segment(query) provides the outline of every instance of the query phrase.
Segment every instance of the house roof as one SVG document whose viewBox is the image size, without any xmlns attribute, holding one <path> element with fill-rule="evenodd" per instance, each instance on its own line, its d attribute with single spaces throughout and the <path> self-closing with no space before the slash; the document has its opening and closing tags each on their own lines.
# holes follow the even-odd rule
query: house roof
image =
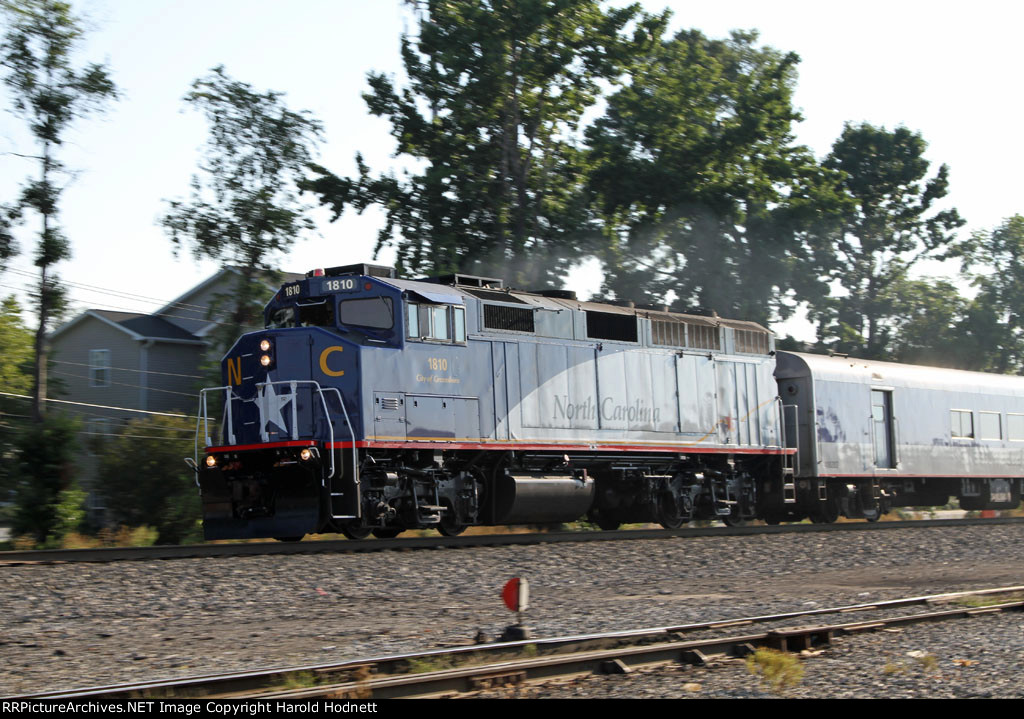
<svg viewBox="0 0 1024 719">
<path fill-rule="evenodd" d="M 191 311 L 187 301 L 200 292 L 230 274 L 240 274 L 239 268 L 227 266 L 152 314 L 95 309 L 87 310 L 54 331 L 50 338 L 55 338 L 88 318 L 92 318 L 117 328 L 137 340 L 152 340 L 175 343 L 206 344 L 204 337 L 217 323 L 204 317 L 180 317 L 175 312 L 202 311 L 205 315 L 206 308 L 194 307 Z M 276 280 L 266 273 L 261 273 L 260 279 L 272 290 L 276 290 L 279 282 L 287 282 L 303 279 L 305 274 L 278 271 Z M 183 319 L 196 320 L 206 325 L 193 333 L 175 323 L 164 319 L 164 315 Z"/>
<path fill-rule="evenodd" d="M 240 274 L 240 268 L 229 266 L 221 269 L 216 273 L 192 288 L 163 307 L 156 311 L 155 315 L 167 314 L 188 307 L 190 299 L 208 287 L 222 280 L 225 275 L 232 274 Z M 261 278 L 270 290 L 276 291 L 281 283 L 294 281 L 306 278 L 304 274 L 285 272 L 281 271 L 277 273 L 280 279 L 275 280 L 264 272 Z M 186 317 L 182 319 L 203 319 Z"/>
<path fill-rule="evenodd" d="M 116 323 L 140 336 L 150 339 L 197 340 L 196 336 L 160 317 L 135 313 L 100 310 L 90 310 L 94 313 Z"/>
<path fill-rule="evenodd" d="M 135 340 L 152 340 L 164 342 L 203 345 L 205 341 L 159 317 L 137 313 L 90 309 L 79 315 L 53 332 L 51 340 L 90 318 L 97 320 L 122 331 Z"/>
</svg>

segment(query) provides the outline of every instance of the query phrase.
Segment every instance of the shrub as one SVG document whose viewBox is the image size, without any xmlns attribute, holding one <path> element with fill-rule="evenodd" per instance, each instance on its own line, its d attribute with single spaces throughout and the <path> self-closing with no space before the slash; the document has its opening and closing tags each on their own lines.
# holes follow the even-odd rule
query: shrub
<svg viewBox="0 0 1024 719">
<path fill-rule="evenodd" d="M 748 655 L 746 662 L 747 669 L 751 674 L 760 675 L 763 683 L 776 693 L 782 693 L 785 689 L 797 686 L 803 678 L 803 668 L 798 658 L 791 654 L 768 648 L 759 648 L 752 654 Z"/>
</svg>

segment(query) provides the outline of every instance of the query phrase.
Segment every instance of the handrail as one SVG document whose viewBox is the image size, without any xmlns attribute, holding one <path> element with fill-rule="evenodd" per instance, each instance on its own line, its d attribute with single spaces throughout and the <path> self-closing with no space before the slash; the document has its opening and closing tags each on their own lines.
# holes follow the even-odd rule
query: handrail
<svg viewBox="0 0 1024 719">
<path fill-rule="evenodd" d="M 353 477 L 353 482 L 356 492 L 356 516 L 361 518 L 361 484 L 358 465 L 358 452 L 356 447 L 355 434 L 354 429 L 352 425 L 340 391 L 335 387 L 329 387 L 326 391 L 333 391 L 338 397 L 339 403 L 342 409 L 346 424 L 348 426 L 352 440 L 351 445 Z M 331 448 L 332 462 L 333 464 L 333 448 Z"/>
<path fill-rule="evenodd" d="M 310 384 L 315 388 L 321 403 L 330 434 L 329 442 L 333 444 L 334 440 L 334 433 L 333 424 L 323 395 L 323 391 L 318 382 L 311 380 L 285 380 L 281 381 L 275 381 L 256 383 L 256 388 L 278 385 L 288 385 L 292 391 L 291 394 L 296 398 L 293 410 L 292 431 L 292 440 L 298 440 L 297 387 L 300 384 Z M 331 461 L 329 478 L 333 478 L 335 471 L 333 451 L 329 453 Z"/>
<path fill-rule="evenodd" d="M 776 398 L 779 408 L 782 432 L 781 431 L 783 448 L 789 449 L 789 434 L 787 430 L 786 417 L 786 410 L 791 409 L 793 413 L 794 419 L 793 427 L 794 431 L 794 443 L 793 448 L 796 449 L 794 462 L 798 464 L 800 453 L 799 418 L 798 405 L 792 404 L 785 404 L 781 397 Z"/>
<path fill-rule="evenodd" d="M 894 468 L 899 468 L 900 462 L 900 425 L 897 417 L 893 416 L 892 418 L 894 427 L 893 449 L 894 455 Z"/>
<path fill-rule="evenodd" d="M 197 418 L 197 430 L 194 449 L 194 460 L 198 467 L 198 461 L 199 457 L 198 450 L 199 427 L 202 423 L 203 433 L 207 447 L 212 445 L 212 439 L 209 434 L 208 419 L 209 421 L 206 394 L 209 391 L 231 390 L 230 386 L 204 388 L 200 390 L 200 401 L 199 412 Z M 230 407 L 232 398 L 228 395 L 225 407 L 227 428 L 228 432 L 229 444 L 234 444 L 235 440 L 233 432 L 232 419 Z"/>
<path fill-rule="evenodd" d="M 777 412 L 779 423 L 779 430 L 778 434 L 779 440 L 779 445 L 781 449 L 787 449 L 787 439 L 785 423 L 783 399 L 779 396 L 775 396 L 774 401 L 777 407 Z"/>
<path fill-rule="evenodd" d="M 278 385 L 288 385 L 293 396 L 297 394 L 297 386 L 301 384 L 312 385 L 318 395 L 329 430 L 329 447 L 335 443 L 334 421 L 331 417 L 324 395 L 325 391 L 335 393 L 341 406 L 345 422 L 352 438 L 353 472 L 357 472 L 357 452 L 355 444 L 355 432 L 341 392 L 335 387 L 322 388 L 316 380 L 285 380 L 259 383 L 255 385 L 257 390 L 262 387 Z M 200 425 L 202 428 L 207 447 L 212 445 L 212 439 L 209 433 L 207 410 L 207 392 L 225 391 L 225 419 L 227 431 L 228 445 L 237 444 L 233 429 L 232 401 L 241 397 L 234 396 L 230 386 L 219 387 L 206 388 L 200 389 L 200 405 L 194 451 L 194 458 L 197 464 L 199 459 L 198 444 Z M 330 472 L 326 479 L 334 478 L 336 471 L 333 449 L 330 453 Z M 292 440 L 298 440 L 298 420 L 296 412 L 292 424 Z M 260 401 L 258 397 L 254 399 L 245 401 Z M 358 488 L 358 476 L 356 482 Z"/>
</svg>

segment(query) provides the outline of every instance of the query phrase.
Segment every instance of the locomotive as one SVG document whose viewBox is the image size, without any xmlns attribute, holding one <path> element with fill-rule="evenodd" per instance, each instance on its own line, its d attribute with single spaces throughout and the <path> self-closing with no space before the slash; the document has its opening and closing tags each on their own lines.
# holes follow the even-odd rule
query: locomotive
<svg viewBox="0 0 1024 719">
<path fill-rule="evenodd" d="M 469 526 L 562 523 L 585 517 L 605 530 L 635 522 L 656 522 L 669 529 L 699 519 L 831 522 L 842 516 L 874 521 L 894 506 L 942 505 L 955 495 L 966 510 L 1015 507 L 1020 503 L 1024 462 L 1024 378 L 776 351 L 773 334 L 756 323 L 631 305 L 579 301 L 569 290 L 518 291 L 498 279 L 458 274 L 421 280 L 399 279 L 392 268 L 363 264 L 317 270 L 283 286 L 265 308 L 265 329 L 243 335 L 222 359 L 223 386 L 201 390 L 195 459 L 206 539 L 266 537 L 297 541 L 307 534 L 336 531 L 351 538 L 392 537 L 409 528 L 431 528 L 455 536 Z M 215 429 L 207 418 L 211 411 L 221 417 Z"/>
</svg>

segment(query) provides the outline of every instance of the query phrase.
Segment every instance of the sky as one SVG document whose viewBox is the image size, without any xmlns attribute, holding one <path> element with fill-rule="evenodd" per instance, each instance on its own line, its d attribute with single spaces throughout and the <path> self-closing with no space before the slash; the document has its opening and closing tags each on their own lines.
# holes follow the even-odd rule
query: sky
<svg viewBox="0 0 1024 719">
<path fill-rule="evenodd" d="M 177 254 L 158 222 L 170 199 L 186 199 L 206 135 L 205 120 L 181 101 L 193 81 L 218 65 L 256 89 L 282 91 L 290 110 L 309 110 L 326 128 L 317 159 L 339 175 L 353 172 L 355 152 L 361 152 L 374 171 L 401 167 L 387 121 L 369 116 L 361 96 L 370 70 L 401 76 L 400 35 L 415 28 L 408 6 L 395 0 L 72 0 L 73 12 L 85 18 L 87 33 L 78 60 L 106 62 L 122 96 L 105 114 L 77 121 L 59 158 L 76 172 L 63 196 L 60 220 L 73 245 L 74 259 L 57 266 L 77 312 L 89 308 L 152 312 L 217 271 L 213 261 L 196 261 L 186 248 Z M 645 10 L 673 10 L 672 29 L 698 28 L 711 37 L 725 37 L 731 29 L 758 29 L 762 43 L 801 55 L 795 104 L 806 118 L 794 128 L 797 139 L 823 158 L 847 122 L 909 127 L 928 141 L 927 159 L 951 166 L 950 202 L 968 222 L 963 232 L 992 228 L 1024 209 L 1018 178 L 1024 163 L 1024 145 L 1017 134 L 1024 103 L 1019 89 L 1022 64 L 1017 35 L 1024 19 L 1024 3 L 977 0 L 972 3 L 861 0 L 857 3 L 725 0 L 714 3 L 644 0 Z M 350 212 L 331 224 L 326 210 L 317 210 L 317 232 L 296 244 L 278 264 L 286 272 L 370 261 L 383 215 L 370 209 L 360 217 Z M 33 147 L 22 120 L 9 112 L 10 96 L 0 88 L 0 203 L 12 201 L 25 177 L 39 173 L 35 165 L 10 153 L 31 154 Z M 23 252 L 0 275 L 0 296 L 14 294 L 28 304 L 34 229 L 28 224 L 18 233 Z M 566 285 L 585 296 L 597 289 L 601 278 L 592 263 L 572 272 Z M 780 328 L 808 338 L 807 325 Z M 386 265 L 394 256 L 386 250 L 377 261 Z"/>
</svg>

